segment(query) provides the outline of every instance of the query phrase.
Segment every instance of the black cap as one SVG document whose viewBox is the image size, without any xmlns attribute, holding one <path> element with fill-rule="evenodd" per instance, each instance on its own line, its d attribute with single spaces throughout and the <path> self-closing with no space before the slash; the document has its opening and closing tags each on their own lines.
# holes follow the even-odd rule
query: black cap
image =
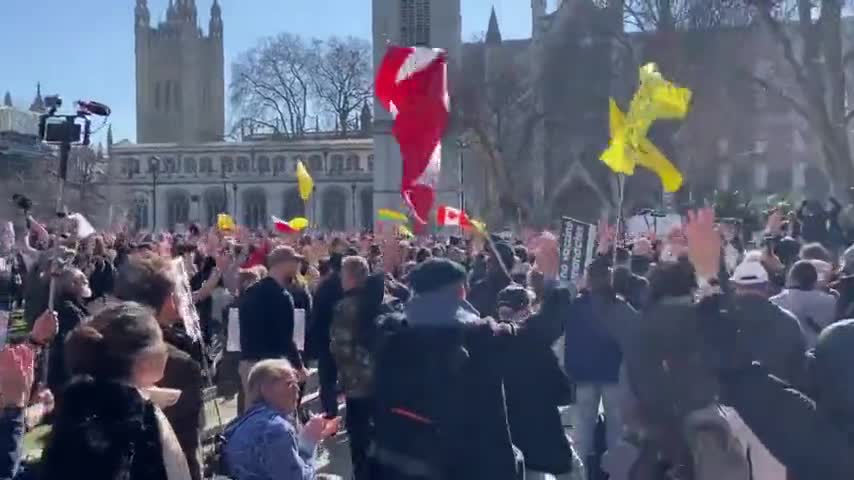
<svg viewBox="0 0 854 480">
<path fill-rule="evenodd" d="M 461 283 L 465 281 L 466 277 L 466 272 L 464 268 L 456 262 L 443 258 L 430 258 L 421 263 L 409 273 L 409 280 L 416 294 L 421 294 L 428 293 L 456 283 Z"/>
<path fill-rule="evenodd" d="M 515 253 L 512 246 L 504 241 L 494 243 L 496 253 L 497 253 L 501 261 L 507 269 L 512 269 L 515 264 Z"/>
<path fill-rule="evenodd" d="M 499 291 L 497 302 L 498 307 L 508 307 L 515 311 L 526 309 L 530 304 L 530 297 L 527 289 L 517 284 L 512 284 Z"/>
</svg>

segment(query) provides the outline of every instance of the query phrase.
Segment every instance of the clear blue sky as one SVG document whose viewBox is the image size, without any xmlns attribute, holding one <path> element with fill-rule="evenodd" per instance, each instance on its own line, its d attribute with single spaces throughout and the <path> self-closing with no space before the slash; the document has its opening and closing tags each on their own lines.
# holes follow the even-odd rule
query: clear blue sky
<svg viewBox="0 0 854 480">
<path fill-rule="evenodd" d="M 34 96 L 36 83 L 41 80 L 43 94 L 59 93 L 67 102 L 83 98 L 104 102 L 113 108 L 112 124 L 116 141 L 124 138 L 135 139 L 135 109 L 133 12 L 135 0 L 0 0 L 0 98 L 9 90 L 16 104 L 28 106 Z M 371 0 L 220 0 L 223 9 L 226 64 L 230 63 L 238 53 L 254 45 L 259 38 L 285 31 L 318 38 L 334 35 L 371 38 Z M 504 38 L 526 38 L 530 36 L 530 2 L 523 0 L 462 0 L 463 39 L 467 40 L 486 29 L 491 6 L 495 5 Z M 148 0 L 153 22 L 163 18 L 168 0 Z M 201 25 L 207 30 L 211 0 L 197 0 Z M 102 139 L 106 129 L 97 137 Z"/>
</svg>

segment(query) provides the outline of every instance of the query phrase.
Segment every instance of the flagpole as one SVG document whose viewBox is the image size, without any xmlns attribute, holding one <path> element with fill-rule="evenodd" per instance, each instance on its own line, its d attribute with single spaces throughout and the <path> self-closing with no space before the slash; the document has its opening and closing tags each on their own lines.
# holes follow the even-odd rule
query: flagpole
<svg viewBox="0 0 854 480">
<path fill-rule="evenodd" d="M 612 276 L 617 264 L 617 251 L 618 245 L 617 243 L 621 233 L 621 227 L 623 219 L 623 213 L 624 191 L 626 176 L 620 172 L 617 176 L 618 184 L 618 194 L 617 217 L 613 244 L 612 261 Z"/>
</svg>

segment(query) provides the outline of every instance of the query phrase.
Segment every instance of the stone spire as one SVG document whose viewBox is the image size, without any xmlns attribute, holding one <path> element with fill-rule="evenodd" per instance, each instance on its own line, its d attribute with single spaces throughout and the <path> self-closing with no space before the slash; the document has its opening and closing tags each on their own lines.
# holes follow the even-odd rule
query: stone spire
<svg viewBox="0 0 854 480">
<path fill-rule="evenodd" d="M 42 98 L 40 82 L 37 85 L 37 92 L 35 97 L 30 107 L 30 111 L 34 112 L 41 113 L 45 111 L 45 106 L 43 98 Z"/>
<path fill-rule="evenodd" d="M 135 16 L 137 27 L 145 27 L 149 26 L 150 22 L 150 12 L 147 4 L 147 0 L 136 0 Z"/>
<path fill-rule="evenodd" d="M 223 29 L 222 12 L 218 0 L 214 0 L 211 7 L 210 13 L 209 34 L 212 36 L 222 36 Z"/>
<path fill-rule="evenodd" d="M 366 100 L 361 110 L 360 119 L 360 128 L 363 133 L 367 133 L 371 132 L 372 128 L 372 113 L 367 101 Z"/>
<path fill-rule="evenodd" d="M 173 0 L 169 0 L 169 4 L 168 4 L 166 16 L 168 22 L 172 22 L 176 20 L 177 18 L 177 13 L 175 5 Z"/>
<path fill-rule="evenodd" d="M 10 92 L 8 91 L 7 91 L 4 96 L 3 105 L 7 107 L 13 107 L 13 105 Z"/>
<path fill-rule="evenodd" d="M 112 127 L 109 123 L 107 132 L 106 137 L 107 146 L 108 150 L 112 147 L 113 143 L 113 136 Z"/>
<path fill-rule="evenodd" d="M 485 40 L 486 44 L 499 44 L 502 42 L 502 38 L 499 27 L 497 17 L 494 6 L 492 8 Z"/>
</svg>

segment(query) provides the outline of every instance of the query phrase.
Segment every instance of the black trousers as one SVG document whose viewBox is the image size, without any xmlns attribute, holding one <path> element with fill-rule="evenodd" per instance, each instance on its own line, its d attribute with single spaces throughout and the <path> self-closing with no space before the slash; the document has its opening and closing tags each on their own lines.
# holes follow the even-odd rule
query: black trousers
<svg viewBox="0 0 854 480">
<path fill-rule="evenodd" d="M 320 397 L 321 405 L 326 416 L 331 417 L 338 417 L 337 388 L 337 368 L 331 353 L 327 350 L 318 354 L 318 376 L 320 391 Z"/>
<path fill-rule="evenodd" d="M 368 451 L 373 438 L 373 426 L 374 402 L 372 398 L 347 398 L 345 423 L 349 440 L 353 470 L 353 479 L 358 480 L 368 480 L 372 479 Z"/>
</svg>

